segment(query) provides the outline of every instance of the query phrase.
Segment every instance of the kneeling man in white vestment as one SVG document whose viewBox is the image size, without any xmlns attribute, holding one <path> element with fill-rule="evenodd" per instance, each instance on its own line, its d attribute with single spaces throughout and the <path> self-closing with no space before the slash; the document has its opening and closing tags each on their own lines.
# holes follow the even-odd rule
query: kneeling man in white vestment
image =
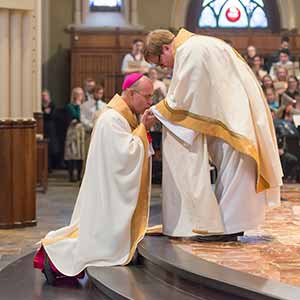
<svg viewBox="0 0 300 300">
<path fill-rule="evenodd" d="M 162 214 L 164 235 L 188 237 L 196 234 L 220 237 L 233 236 L 235 239 L 245 231 L 255 228 L 264 221 L 266 203 L 276 206 L 280 203 L 280 189 L 282 173 L 271 114 L 261 88 L 253 73 L 241 56 L 230 46 L 221 40 L 212 37 L 197 35 L 181 29 L 176 37 L 168 30 L 156 30 L 149 33 L 146 43 L 145 57 L 148 62 L 173 69 L 173 76 L 166 99 L 157 104 L 153 111 L 163 124 L 163 209 Z M 217 181 L 213 190 L 210 179 L 210 160 L 217 168 Z"/>
<path fill-rule="evenodd" d="M 49 232 L 41 242 L 42 246 L 35 258 L 35 267 L 40 268 L 49 275 L 49 264 L 45 267 L 43 259 L 48 259 L 52 272 L 67 276 L 76 276 L 89 266 L 108 266 L 129 264 L 134 254 L 138 243 L 143 239 L 148 223 L 150 192 L 150 162 L 148 148 L 147 130 L 154 125 L 156 119 L 149 109 L 152 103 L 153 87 L 151 80 L 141 74 L 135 73 L 126 77 L 123 84 L 123 92 L 121 96 L 116 94 L 108 104 L 106 109 L 97 120 L 92 135 L 85 172 L 76 203 L 71 220 L 70 225 L 55 231 Z M 137 117 L 141 114 L 140 123 Z"/>
</svg>

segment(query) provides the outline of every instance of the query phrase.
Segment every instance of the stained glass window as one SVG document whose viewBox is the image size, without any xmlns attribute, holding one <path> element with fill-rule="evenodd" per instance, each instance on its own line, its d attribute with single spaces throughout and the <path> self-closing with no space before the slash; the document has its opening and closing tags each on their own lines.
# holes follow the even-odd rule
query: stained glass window
<svg viewBox="0 0 300 300">
<path fill-rule="evenodd" d="M 90 7 L 91 11 L 120 11 L 120 10 L 122 6 L 122 0 L 90 0 Z"/>
<path fill-rule="evenodd" d="M 264 0 L 203 0 L 202 3 L 201 13 L 198 22 L 198 26 L 203 28 L 268 28 L 268 19 L 265 10 Z"/>
</svg>

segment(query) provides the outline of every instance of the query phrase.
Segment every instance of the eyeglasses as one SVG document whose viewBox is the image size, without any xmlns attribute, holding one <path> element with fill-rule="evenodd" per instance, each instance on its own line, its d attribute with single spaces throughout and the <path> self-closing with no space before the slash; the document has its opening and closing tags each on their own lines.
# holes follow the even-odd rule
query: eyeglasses
<svg viewBox="0 0 300 300">
<path fill-rule="evenodd" d="M 159 54 L 158 57 L 158 61 L 156 65 L 162 67 L 163 68 L 164 67 L 161 62 L 161 54 Z"/>
<path fill-rule="evenodd" d="M 146 95 L 145 95 L 136 90 L 133 90 L 134 92 L 138 94 L 147 99 L 152 99 L 153 95 L 154 94 Z"/>
</svg>

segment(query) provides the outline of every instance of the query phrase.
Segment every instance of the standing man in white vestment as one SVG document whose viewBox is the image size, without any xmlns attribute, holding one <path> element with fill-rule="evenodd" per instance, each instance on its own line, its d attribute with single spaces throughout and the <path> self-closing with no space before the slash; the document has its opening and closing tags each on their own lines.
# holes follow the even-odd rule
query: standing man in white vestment
<svg viewBox="0 0 300 300">
<path fill-rule="evenodd" d="M 42 246 L 35 258 L 35 267 L 43 270 L 47 278 L 52 282 L 56 274 L 68 276 L 76 276 L 89 266 L 108 266 L 129 264 L 134 254 L 138 243 L 143 238 L 148 224 L 150 185 L 150 162 L 149 158 L 147 132 L 154 124 L 156 119 L 149 109 L 152 103 L 153 85 L 150 79 L 137 72 L 126 77 L 123 84 L 123 92 L 120 97 L 117 93 L 107 105 L 107 110 L 100 115 L 94 128 L 90 145 L 85 172 L 71 220 L 70 225 L 55 231 L 49 232 L 41 242 Z M 45 259 L 49 261 L 51 269 L 43 263 Z M 142 116 L 139 124 L 138 115 Z"/>
<path fill-rule="evenodd" d="M 282 173 L 271 115 L 262 91 L 253 73 L 243 59 L 232 47 L 221 40 L 212 37 L 196 35 L 182 28 L 176 37 L 168 30 L 156 30 L 148 34 L 144 58 L 149 62 L 168 68 L 173 68 L 173 76 L 166 99 L 157 104 L 153 111 L 164 125 L 163 136 L 163 233 L 170 236 L 187 237 L 197 234 L 206 236 L 201 240 L 235 240 L 247 230 L 253 229 L 263 222 L 266 203 L 278 205 L 280 200 L 279 188 L 282 183 Z M 214 192 L 210 183 L 209 158 L 217 166 L 218 176 Z"/>
</svg>

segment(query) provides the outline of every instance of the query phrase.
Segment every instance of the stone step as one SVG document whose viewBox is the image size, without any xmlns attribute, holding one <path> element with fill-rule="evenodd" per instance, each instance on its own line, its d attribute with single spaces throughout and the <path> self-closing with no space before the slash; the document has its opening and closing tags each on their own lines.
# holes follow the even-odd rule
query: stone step
<svg viewBox="0 0 300 300">
<path fill-rule="evenodd" d="M 115 300 L 172 300 L 196 300 L 194 299 L 203 300 L 207 298 L 198 297 L 183 291 L 162 281 L 158 280 L 145 270 L 143 265 L 132 266 L 132 265 L 127 267 L 108 267 L 106 268 L 88 267 L 88 275 L 97 289 L 110 299 Z"/>
<path fill-rule="evenodd" d="M 141 257 L 140 261 L 144 267 L 146 272 L 150 273 L 160 280 L 195 295 L 201 295 L 204 299 L 225 300 L 296 300 L 300 300 L 300 288 L 249 274 L 231 269 L 205 260 L 191 254 L 183 250 L 171 242 L 169 238 L 161 236 L 147 236 L 139 245 L 138 250 Z"/>
</svg>

